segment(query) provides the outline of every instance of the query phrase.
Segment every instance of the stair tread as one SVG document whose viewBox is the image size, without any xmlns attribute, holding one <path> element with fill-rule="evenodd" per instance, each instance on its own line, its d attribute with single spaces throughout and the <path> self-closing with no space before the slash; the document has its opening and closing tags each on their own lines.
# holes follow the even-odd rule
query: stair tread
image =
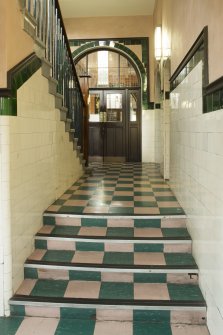
<svg viewBox="0 0 223 335">
<path fill-rule="evenodd" d="M 193 305 L 205 306 L 205 302 L 199 287 L 198 285 L 163 283 L 157 283 L 107 282 L 95 281 L 63 280 L 41 279 L 25 279 L 16 293 L 12 300 L 20 300 L 24 299 L 28 301 L 36 300 L 49 302 L 70 303 L 96 304 L 99 303 L 106 305 L 113 304 L 117 305 L 121 304 L 132 305 L 157 305 L 167 306 L 171 304 L 180 306 Z"/>
<path fill-rule="evenodd" d="M 59 250 L 54 250 L 36 249 L 28 259 L 28 261 L 56 262 L 55 264 L 86 264 L 93 266 L 97 265 L 106 266 L 110 265 L 122 267 L 127 266 L 131 267 L 138 266 L 148 266 L 162 268 L 186 267 L 197 268 L 197 266 L 193 257 L 190 253 L 174 253 L 152 252 L 128 252 L 96 251 L 81 251 Z"/>
<path fill-rule="evenodd" d="M 37 234 L 37 236 L 56 237 L 80 237 L 95 238 L 118 239 L 146 239 L 144 240 L 153 239 L 180 239 L 191 240 L 190 236 L 186 228 L 152 228 L 116 227 L 91 227 L 65 226 L 67 225 L 59 226 L 46 225 L 41 228 Z"/>
<path fill-rule="evenodd" d="M 204 335 L 209 335 L 206 325 L 178 325 L 176 324 L 172 325 L 168 322 L 163 322 L 159 323 L 134 320 L 133 317 L 129 320 L 124 322 L 122 321 L 111 321 L 91 320 L 69 319 L 48 318 L 40 317 L 14 317 L 4 318 L 0 318 L 1 333 L 2 335 L 15 334 L 18 330 L 22 330 L 22 332 L 27 334 L 32 333 L 33 329 L 38 329 L 40 334 L 49 334 L 53 335 L 60 334 L 72 334 L 74 329 L 79 333 L 90 335 L 99 335 L 103 334 L 110 335 L 115 333 L 128 335 L 131 334 L 135 335 L 152 333 L 156 334 L 179 335 L 189 334 Z"/>
</svg>

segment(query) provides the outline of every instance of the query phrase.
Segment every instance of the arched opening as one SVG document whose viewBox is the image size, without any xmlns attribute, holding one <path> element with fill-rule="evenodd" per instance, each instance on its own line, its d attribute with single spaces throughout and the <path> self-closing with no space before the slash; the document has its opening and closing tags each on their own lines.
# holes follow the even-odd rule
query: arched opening
<svg viewBox="0 0 223 335">
<path fill-rule="evenodd" d="M 89 161 L 111 161 L 116 162 L 135 161 L 133 162 L 141 161 L 141 85 L 142 79 L 139 71 L 135 63 L 125 54 L 112 48 L 98 47 L 84 52 L 75 59 L 77 72 L 78 76 L 89 75 Z"/>
</svg>

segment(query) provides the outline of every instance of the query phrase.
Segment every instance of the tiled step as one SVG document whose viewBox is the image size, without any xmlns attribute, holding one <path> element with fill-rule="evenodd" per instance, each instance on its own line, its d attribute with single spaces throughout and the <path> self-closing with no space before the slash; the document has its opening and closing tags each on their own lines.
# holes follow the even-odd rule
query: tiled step
<svg viewBox="0 0 223 335">
<path fill-rule="evenodd" d="M 185 215 L 177 216 L 161 216 L 160 218 L 152 216 L 145 216 L 147 217 L 139 216 L 132 217 L 124 216 L 109 216 L 103 215 L 102 217 L 94 215 L 83 215 L 61 214 L 56 214 L 44 213 L 43 218 L 43 224 L 46 225 L 71 226 L 94 227 L 113 227 L 146 228 L 186 228 L 186 222 Z M 82 195 L 79 195 L 81 200 Z"/>
<path fill-rule="evenodd" d="M 123 251 L 127 252 L 138 251 L 142 251 L 187 252 L 191 252 L 191 239 L 186 229 L 187 228 L 142 228 L 120 227 L 95 227 L 63 226 L 58 226 L 44 225 L 35 238 L 35 246 L 37 249 L 72 250 L 105 251 Z"/>
<path fill-rule="evenodd" d="M 182 318 L 187 319 L 187 323 L 191 317 L 191 312 L 193 312 L 193 318 L 198 320 L 196 323 L 204 323 L 206 307 L 203 297 L 198 286 L 194 285 L 157 283 L 108 282 L 75 280 L 56 280 L 26 279 L 23 283 L 10 302 L 12 314 L 21 315 L 38 316 L 42 316 L 44 310 L 47 317 L 55 316 L 55 313 L 61 317 L 67 317 L 78 312 L 82 313 L 82 317 L 86 318 L 86 313 L 90 313 L 89 317 L 97 319 L 97 312 L 105 313 L 105 320 L 109 311 L 110 318 L 114 309 L 117 312 L 113 316 L 113 320 L 116 320 L 118 308 L 123 311 L 123 322 L 129 316 L 128 312 L 135 313 L 143 320 L 147 320 L 147 313 L 151 314 L 151 311 L 162 311 L 168 313 L 173 320 L 175 315 L 175 323 L 182 322 Z"/>
<path fill-rule="evenodd" d="M 35 334 L 39 335 L 74 334 L 74 328 L 76 334 L 93 335 L 112 335 L 116 334 L 131 335 L 156 334 L 163 335 L 210 335 L 205 325 L 183 325 L 173 324 L 171 325 L 169 321 L 159 322 L 148 321 L 144 322 L 140 320 L 131 318 L 127 321 L 123 322 L 122 320 L 118 321 L 112 321 L 110 320 L 106 321 L 91 319 L 93 320 L 70 319 L 66 319 L 38 317 L 12 317 L 8 318 L 0 318 L 0 323 L 1 335 L 30 334 L 33 329 L 35 329 Z"/>
</svg>

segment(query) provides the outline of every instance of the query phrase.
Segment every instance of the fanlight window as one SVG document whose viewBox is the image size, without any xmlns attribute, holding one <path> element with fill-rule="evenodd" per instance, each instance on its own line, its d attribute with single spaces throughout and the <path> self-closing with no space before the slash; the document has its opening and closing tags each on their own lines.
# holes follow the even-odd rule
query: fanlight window
<svg viewBox="0 0 223 335">
<path fill-rule="evenodd" d="M 99 88 L 112 87 L 116 88 L 125 87 L 136 87 L 140 86 L 139 79 L 135 70 L 135 69 L 128 59 L 121 55 L 115 52 L 111 51 L 102 50 L 102 51 L 93 52 L 85 56 L 77 62 L 76 67 L 77 72 L 78 76 L 87 74 L 90 76 L 89 83 L 89 88 Z"/>
</svg>

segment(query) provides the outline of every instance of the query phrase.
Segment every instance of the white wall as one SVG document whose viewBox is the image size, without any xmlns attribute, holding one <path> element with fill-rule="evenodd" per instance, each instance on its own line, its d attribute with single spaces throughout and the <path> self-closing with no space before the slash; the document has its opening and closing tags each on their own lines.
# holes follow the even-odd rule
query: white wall
<svg viewBox="0 0 223 335">
<path fill-rule="evenodd" d="M 223 204 L 223 110 L 216 111 L 205 114 L 202 113 L 202 63 L 200 62 L 196 67 L 174 91 L 171 95 L 171 102 L 172 106 L 171 117 L 171 163 L 170 167 L 171 185 L 178 199 L 185 210 L 188 217 L 188 227 L 193 239 L 193 253 L 200 269 L 200 284 L 208 306 L 208 325 L 211 335 L 222 335 L 223 323 Z"/>
<path fill-rule="evenodd" d="M 0 131 L 1 140 L 0 147 L 0 162 L 1 172 L 0 176 L 1 190 L 0 207 L 5 210 L 1 212 L 0 231 L 0 242 L 7 233 L 10 237 L 0 250 L 0 313 L 3 314 L 2 295 L 2 270 L 9 271 L 3 285 L 9 285 L 9 293 L 11 289 L 10 279 L 12 276 L 13 290 L 17 289 L 23 278 L 23 263 L 33 250 L 33 237 L 42 224 L 42 212 L 58 197 L 82 174 L 82 166 L 73 149 L 73 144 L 69 140 L 69 134 L 65 132 L 65 123 L 60 120 L 60 111 L 54 108 L 56 98 L 48 93 L 48 80 L 41 75 L 40 69 L 17 91 L 18 116 L 1 116 Z M 12 268 L 4 269 L 2 264 L 10 252 L 12 252 Z M 11 258 L 9 255 L 9 263 Z"/>
<path fill-rule="evenodd" d="M 152 110 L 142 110 L 142 162 L 152 162 L 161 163 L 162 159 L 163 146 L 162 137 L 162 125 L 161 121 L 162 117 L 162 109 L 154 109 Z"/>
</svg>

